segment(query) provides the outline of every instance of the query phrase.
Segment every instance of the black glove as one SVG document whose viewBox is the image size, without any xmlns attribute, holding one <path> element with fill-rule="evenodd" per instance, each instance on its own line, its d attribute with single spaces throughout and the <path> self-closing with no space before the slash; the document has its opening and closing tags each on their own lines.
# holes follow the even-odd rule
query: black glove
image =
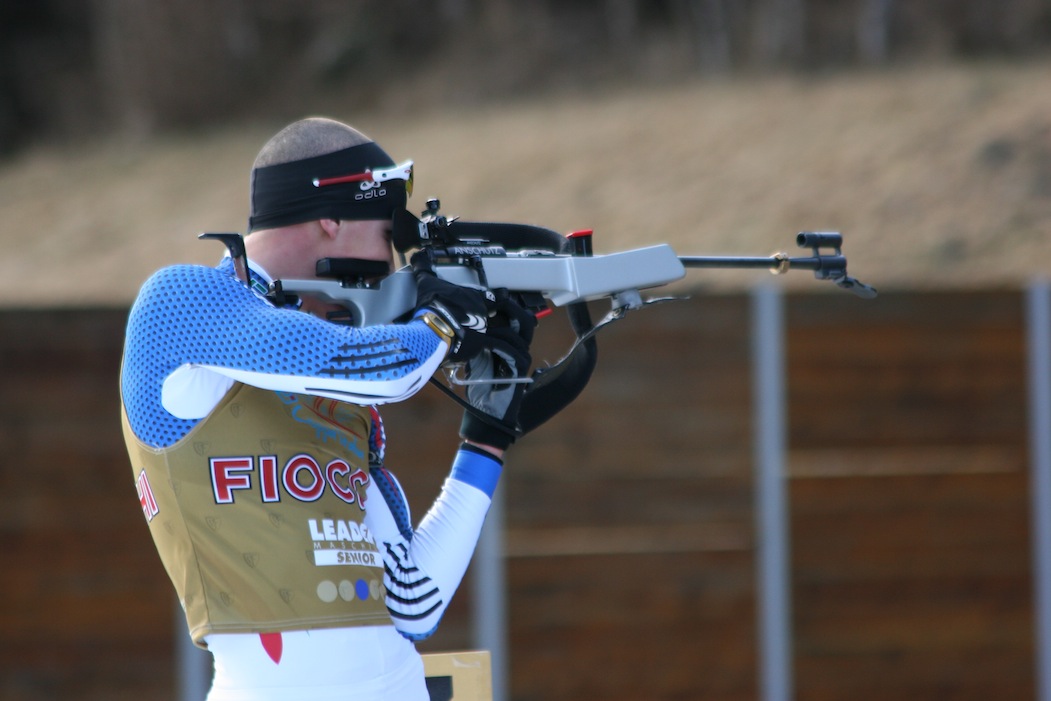
<svg viewBox="0 0 1051 701">
<path fill-rule="evenodd" d="M 468 360 L 479 353 L 484 346 L 489 317 L 496 307 L 495 295 L 488 290 L 481 290 L 460 286 L 438 278 L 433 269 L 433 264 L 428 253 L 421 250 L 412 256 L 411 262 L 417 286 L 416 311 L 428 310 L 438 315 L 448 326 L 451 333 L 449 360 L 454 361 Z"/>
<path fill-rule="evenodd" d="M 529 348 L 537 322 L 535 316 L 510 299 L 505 290 L 497 295 L 496 314 L 491 319 L 484 349 L 468 361 L 466 379 L 484 382 L 468 384 L 467 399 L 473 410 L 465 411 L 461 424 L 460 434 L 465 440 L 502 449 L 508 448 L 521 432 L 518 427 L 518 413 L 528 383 L 522 382 L 500 382 L 500 380 L 517 380 L 526 378 L 531 364 Z"/>
</svg>

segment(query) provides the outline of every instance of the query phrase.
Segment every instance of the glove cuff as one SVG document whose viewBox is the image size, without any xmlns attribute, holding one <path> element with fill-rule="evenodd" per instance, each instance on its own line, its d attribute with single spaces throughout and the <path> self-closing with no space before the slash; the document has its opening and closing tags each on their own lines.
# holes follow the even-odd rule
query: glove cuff
<svg viewBox="0 0 1051 701">
<path fill-rule="evenodd" d="M 460 435 L 464 440 L 505 450 L 514 443 L 520 432 L 516 427 L 489 416 L 482 417 L 471 411 L 466 411 L 463 416 L 460 429 Z"/>
</svg>

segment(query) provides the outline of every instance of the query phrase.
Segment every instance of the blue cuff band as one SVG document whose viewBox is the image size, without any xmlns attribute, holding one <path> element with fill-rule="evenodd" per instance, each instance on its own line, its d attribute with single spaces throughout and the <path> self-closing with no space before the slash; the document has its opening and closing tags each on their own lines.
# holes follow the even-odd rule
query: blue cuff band
<svg viewBox="0 0 1051 701">
<path fill-rule="evenodd" d="M 492 498 L 502 472 L 502 465 L 500 461 L 493 457 L 468 449 L 460 449 L 454 460 L 450 476 L 455 479 L 475 487 Z"/>
</svg>

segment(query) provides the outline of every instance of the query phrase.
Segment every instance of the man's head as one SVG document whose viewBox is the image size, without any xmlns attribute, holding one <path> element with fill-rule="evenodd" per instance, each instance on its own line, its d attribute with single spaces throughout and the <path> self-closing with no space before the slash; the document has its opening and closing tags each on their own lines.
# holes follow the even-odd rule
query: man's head
<svg viewBox="0 0 1051 701">
<path fill-rule="evenodd" d="M 350 126 L 325 118 L 308 118 L 293 123 L 271 138 L 261 149 L 253 165 L 251 183 L 251 211 L 248 236 L 244 241 L 249 258 L 275 278 L 314 278 L 316 263 L 320 258 L 356 258 L 388 263 L 388 268 L 394 264 L 391 243 L 392 216 L 397 209 L 404 209 L 411 180 L 411 162 L 395 167 L 392 159 L 371 139 Z M 303 309 L 319 314 L 332 309 L 305 298 Z"/>
<path fill-rule="evenodd" d="M 330 119 L 314 117 L 292 123 L 269 140 L 260 151 L 253 165 L 251 180 L 251 208 L 248 231 L 277 228 L 322 219 L 347 220 L 390 220 L 395 210 L 404 208 L 411 181 L 411 163 L 396 168 L 393 159 L 377 144 L 359 131 L 345 124 Z"/>
</svg>

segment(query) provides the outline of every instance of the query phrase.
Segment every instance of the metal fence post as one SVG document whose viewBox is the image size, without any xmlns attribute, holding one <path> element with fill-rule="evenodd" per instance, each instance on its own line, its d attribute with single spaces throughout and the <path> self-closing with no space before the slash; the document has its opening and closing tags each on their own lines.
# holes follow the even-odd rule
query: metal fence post
<svg viewBox="0 0 1051 701">
<path fill-rule="evenodd" d="M 1026 323 L 1028 363 L 1029 407 L 1030 479 L 1034 607 L 1037 697 L 1038 701 L 1051 701 L 1051 300 L 1051 288 L 1045 280 L 1031 282 L 1027 296 Z"/>
<path fill-rule="evenodd" d="M 760 697 L 763 701 L 790 701 L 792 695 L 791 606 L 789 549 L 789 526 L 786 507 L 785 462 L 786 447 L 784 333 L 782 293 L 777 285 L 769 283 L 755 288 L 752 295 L 753 437 L 755 469 L 757 556 L 757 614 L 759 655 Z"/>
</svg>

